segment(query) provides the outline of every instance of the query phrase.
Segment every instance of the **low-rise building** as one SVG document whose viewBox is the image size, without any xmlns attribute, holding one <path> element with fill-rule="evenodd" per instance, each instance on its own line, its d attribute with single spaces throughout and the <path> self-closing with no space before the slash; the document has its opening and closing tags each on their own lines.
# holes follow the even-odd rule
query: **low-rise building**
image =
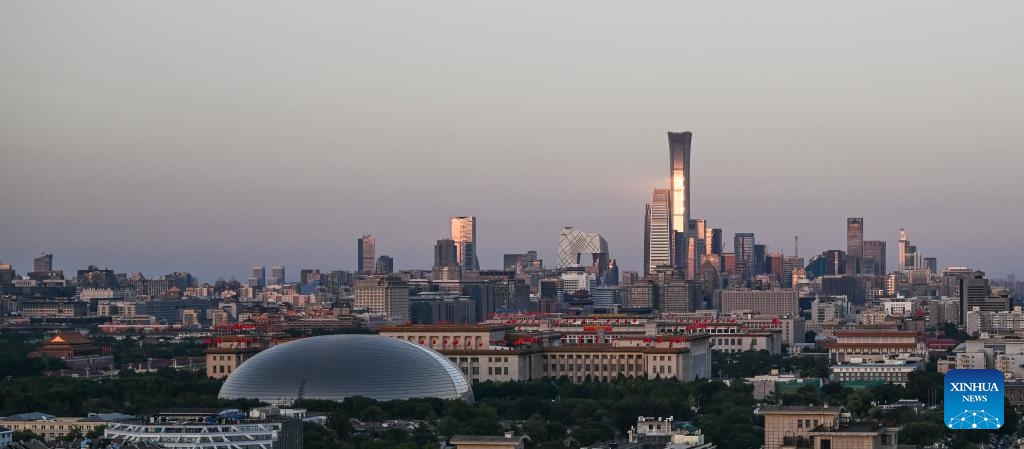
<svg viewBox="0 0 1024 449">
<path fill-rule="evenodd" d="M 899 428 L 883 426 L 875 422 L 852 422 L 849 414 L 839 407 L 817 406 L 763 406 L 755 412 L 765 417 L 765 449 L 803 448 L 814 449 L 896 449 L 898 445 L 898 436 Z"/>
<path fill-rule="evenodd" d="M 302 449 L 302 420 L 288 416 L 274 416 L 266 418 L 252 418 L 237 410 L 228 410 L 219 412 L 210 410 L 186 411 L 161 413 L 144 420 L 134 420 L 110 423 L 104 432 L 104 437 L 127 442 L 154 442 L 165 448 L 194 449 L 216 449 L 228 447 L 236 449 Z"/>
<path fill-rule="evenodd" d="M 0 427 L 15 431 L 29 431 L 45 440 L 52 440 L 67 437 L 74 429 L 83 435 L 92 430 L 118 422 L 134 418 L 133 416 L 116 413 L 94 414 L 84 417 L 58 417 L 44 413 L 35 412 L 31 413 L 24 413 L 0 418 Z"/>
<path fill-rule="evenodd" d="M 835 364 L 830 367 L 832 381 L 843 383 L 884 383 L 904 385 L 908 382 L 909 375 L 913 372 L 923 368 L 923 363 L 919 361 L 893 359 L 877 362 L 847 363 Z"/>
<path fill-rule="evenodd" d="M 866 329 L 833 330 L 836 341 L 826 344 L 829 350 L 830 359 L 832 363 L 845 363 L 865 361 L 881 361 L 895 357 L 908 358 L 925 356 L 926 350 L 918 332 Z"/>
<path fill-rule="evenodd" d="M 507 433 L 502 436 L 457 435 L 452 436 L 447 442 L 454 449 L 525 449 L 528 438 L 524 436 L 518 436 Z"/>
</svg>

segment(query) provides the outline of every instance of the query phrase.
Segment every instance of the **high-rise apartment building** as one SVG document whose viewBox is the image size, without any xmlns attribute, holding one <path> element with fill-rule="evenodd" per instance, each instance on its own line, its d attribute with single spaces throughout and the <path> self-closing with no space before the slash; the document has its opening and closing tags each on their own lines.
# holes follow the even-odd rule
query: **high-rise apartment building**
<svg viewBox="0 0 1024 449">
<path fill-rule="evenodd" d="M 361 275 L 368 275 L 372 274 L 375 268 L 376 257 L 375 254 L 375 239 L 372 235 L 366 234 L 357 240 L 357 272 Z"/>
<path fill-rule="evenodd" d="M 644 241 L 644 275 L 649 275 L 656 266 L 672 266 L 671 191 L 667 189 L 660 189 L 656 188 L 653 192 L 651 201 L 646 207 Z"/>
<path fill-rule="evenodd" d="M 670 155 L 670 175 L 671 179 L 670 202 L 671 218 L 670 218 L 673 260 L 677 268 L 686 268 L 686 264 L 679 262 L 686 259 L 686 244 L 687 228 L 690 217 L 690 157 L 692 132 L 668 132 Z"/>
<path fill-rule="evenodd" d="M 53 253 L 47 253 L 35 258 L 34 261 L 34 272 L 41 273 L 53 271 Z"/>
<path fill-rule="evenodd" d="M 847 219 L 847 261 L 846 265 L 847 273 L 852 275 L 861 274 L 860 263 L 863 258 L 864 240 L 864 234 L 863 230 L 864 222 L 862 217 L 851 217 Z"/>
<path fill-rule="evenodd" d="M 377 258 L 375 269 L 375 274 L 388 275 L 394 273 L 394 259 L 390 256 L 386 255 L 382 255 Z"/>
<path fill-rule="evenodd" d="M 285 276 L 285 270 L 284 266 L 273 266 L 271 269 L 271 275 L 269 280 L 271 285 L 284 285 L 286 277 Z"/>
<path fill-rule="evenodd" d="M 879 275 L 883 275 L 887 273 L 886 266 L 886 242 L 878 240 L 869 240 L 864 242 L 861 264 L 861 273 L 866 274 Z"/>
<path fill-rule="evenodd" d="M 480 269 L 477 253 L 476 241 L 477 230 L 476 217 L 472 216 L 452 216 L 450 221 L 451 229 L 451 239 L 456 243 L 456 252 L 457 262 L 463 271 L 479 271 Z"/>
</svg>

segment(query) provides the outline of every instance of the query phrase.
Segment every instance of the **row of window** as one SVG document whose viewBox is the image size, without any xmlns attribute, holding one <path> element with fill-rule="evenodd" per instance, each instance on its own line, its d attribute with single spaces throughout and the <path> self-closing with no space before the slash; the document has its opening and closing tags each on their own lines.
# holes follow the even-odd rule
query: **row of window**
<svg viewBox="0 0 1024 449">
<path fill-rule="evenodd" d="M 601 371 L 606 372 L 610 371 L 631 372 L 642 372 L 644 369 L 642 364 L 617 364 L 619 365 L 610 364 L 553 364 L 549 365 L 545 363 L 542 366 L 542 370 L 546 372 L 549 371 L 560 371 L 564 372 L 569 371 Z M 672 370 L 671 365 L 660 365 L 660 372 L 665 373 L 667 368 L 667 372 L 671 374 Z M 616 371 L 616 366 L 619 368 Z"/>
</svg>

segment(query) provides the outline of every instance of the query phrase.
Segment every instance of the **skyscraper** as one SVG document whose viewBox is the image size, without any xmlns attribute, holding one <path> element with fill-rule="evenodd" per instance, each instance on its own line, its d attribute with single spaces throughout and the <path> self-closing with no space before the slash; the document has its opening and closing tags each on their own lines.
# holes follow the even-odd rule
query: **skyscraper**
<svg viewBox="0 0 1024 449">
<path fill-rule="evenodd" d="M 373 273 L 375 266 L 375 239 L 372 235 L 366 234 L 357 240 L 357 272 L 361 275 L 369 275 Z"/>
<path fill-rule="evenodd" d="M 262 287 L 266 286 L 266 270 L 264 266 L 256 266 L 252 268 L 252 274 L 248 281 L 249 287 Z"/>
<path fill-rule="evenodd" d="M 270 285 L 285 285 L 285 270 L 284 266 L 274 266 L 271 268 Z"/>
<path fill-rule="evenodd" d="M 865 274 L 882 275 L 887 274 L 886 265 L 886 242 L 877 240 L 864 241 L 863 257 L 861 263 L 861 272 Z"/>
<path fill-rule="evenodd" d="M 476 230 L 477 232 L 476 219 L 474 216 L 451 216 L 451 239 L 456 243 L 457 261 L 463 271 L 479 271 L 480 268 L 477 255 L 476 240 Z"/>
<path fill-rule="evenodd" d="M 846 274 L 859 274 L 863 271 L 860 266 L 864 255 L 864 247 L 863 218 L 857 217 L 851 217 L 847 219 L 847 249 Z"/>
<path fill-rule="evenodd" d="M 652 195 L 652 201 L 646 205 L 644 240 L 644 276 L 650 274 L 653 268 L 660 266 L 670 266 L 672 262 L 671 197 L 671 191 L 667 189 L 661 189 L 655 188 Z"/>
<path fill-rule="evenodd" d="M 41 273 L 53 271 L 53 256 L 52 252 L 47 254 L 44 254 L 34 259 L 34 272 Z"/>
<path fill-rule="evenodd" d="M 384 255 L 380 255 L 377 259 L 375 266 L 375 274 L 386 275 L 391 275 L 394 271 L 394 259 L 390 256 Z"/>
<path fill-rule="evenodd" d="M 685 260 L 687 251 L 685 238 L 690 217 L 690 156 L 692 132 L 668 132 L 670 155 L 670 175 L 671 179 L 670 202 L 671 217 L 670 221 L 673 257 L 673 261 L 678 268 L 686 268 L 685 264 L 679 262 Z"/>
<path fill-rule="evenodd" d="M 755 239 L 754 233 L 735 233 L 734 238 L 735 270 L 741 280 L 747 280 L 752 277 Z"/>
<path fill-rule="evenodd" d="M 457 251 L 455 242 L 451 239 L 439 239 L 434 246 L 434 268 L 447 267 L 458 267 Z"/>
<path fill-rule="evenodd" d="M 587 255 L 591 256 L 591 260 L 585 261 L 595 268 L 599 278 L 608 267 L 609 259 L 608 245 L 605 239 L 598 233 L 580 231 L 570 227 L 563 227 L 560 232 L 557 252 L 558 260 L 557 265 L 558 269 L 581 266 L 584 262 L 582 256 Z"/>
</svg>

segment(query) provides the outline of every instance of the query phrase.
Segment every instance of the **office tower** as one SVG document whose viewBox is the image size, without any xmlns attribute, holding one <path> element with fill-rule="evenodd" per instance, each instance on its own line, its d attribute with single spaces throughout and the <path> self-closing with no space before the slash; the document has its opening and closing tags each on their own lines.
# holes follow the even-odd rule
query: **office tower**
<svg viewBox="0 0 1024 449">
<path fill-rule="evenodd" d="M 300 285 L 306 285 L 312 282 L 320 280 L 322 275 L 319 269 L 300 269 Z"/>
<path fill-rule="evenodd" d="M 938 273 L 937 266 L 938 268 L 937 258 L 931 257 L 924 257 L 923 262 L 924 268 L 928 269 L 931 273 L 936 274 Z"/>
<path fill-rule="evenodd" d="M 767 248 L 765 244 L 755 244 L 753 247 L 753 258 L 751 274 L 755 276 L 759 274 L 763 274 L 768 272 L 767 259 Z"/>
<path fill-rule="evenodd" d="M 252 268 L 252 274 L 249 279 L 248 283 L 250 287 L 262 287 L 266 286 L 266 270 L 264 266 L 256 266 Z"/>
<path fill-rule="evenodd" d="M 370 276 L 356 282 L 354 288 L 354 307 L 358 309 L 364 309 L 372 313 L 381 314 L 393 321 L 401 323 L 407 321 L 410 317 L 409 294 L 409 288 L 407 283 L 395 277 L 385 276 Z"/>
<path fill-rule="evenodd" d="M 825 260 L 825 275 L 844 275 L 846 272 L 846 254 L 841 250 L 827 250 L 821 254 Z"/>
<path fill-rule="evenodd" d="M 53 254 L 42 254 L 42 255 L 34 259 L 34 272 L 41 273 L 53 271 Z"/>
<path fill-rule="evenodd" d="M 684 266 L 687 280 L 694 280 L 699 271 L 701 256 L 708 253 L 708 245 L 706 240 L 707 232 L 706 221 L 701 217 L 696 219 L 690 219 L 687 225 L 686 250 L 686 258 Z"/>
<path fill-rule="evenodd" d="M 863 252 L 863 257 L 861 263 L 861 272 L 865 274 L 882 275 L 887 274 L 886 265 L 886 241 L 870 240 L 864 241 Z"/>
<path fill-rule="evenodd" d="M 619 285 L 620 274 L 619 273 L 619 268 L 617 264 L 616 259 L 611 259 L 608 263 L 603 275 L 604 276 L 600 283 L 604 286 L 615 286 Z"/>
<path fill-rule="evenodd" d="M 372 235 L 366 234 L 357 240 L 357 272 L 361 275 L 368 275 L 372 274 L 375 267 L 375 263 L 376 259 L 375 254 L 375 239 Z"/>
<path fill-rule="evenodd" d="M 919 253 L 916 246 L 911 244 L 904 229 L 900 228 L 900 237 L 898 251 L 898 265 L 901 272 L 912 270 L 919 270 L 924 268 L 922 259 L 923 255 Z"/>
<path fill-rule="evenodd" d="M 588 262 L 590 266 L 597 267 L 599 278 L 607 267 L 609 260 L 609 253 L 607 241 L 598 233 L 580 231 L 570 227 L 563 227 L 560 232 L 557 251 L 558 260 L 557 267 L 560 271 L 565 268 L 582 266 L 582 255 L 588 255 L 592 258 Z"/>
<path fill-rule="evenodd" d="M 906 259 L 906 250 L 909 243 L 908 239 L 907 234 L 903 228 L 901 228 L 899 233 L 898 254 L 898 270 L 903 273 L 907 268 L 905 263 Z"/>
<path fill-rule="evenodd" d="M 804 271 L 804 262 L 802 258 L 793 256 L 795 257 L 784 257 L 783 262 L 783 267 L 780 280 L 783 287 L 786 288 L 794 288 L 793 277 L 795 271 Z"/>
<path fill-rule="evenodd" d="M 650 274 L 655 267 L 672 265 L 671 207 L 671 191 L 667 189 L 657 189 L 653 191 L 651 202 L 646 205 L 644 245 L 644 276 Z"/>
<path fill-rule="evenodd" d="M 721 272 L 729 274 L 737 274 L 737 266 L 735 253 L 724 253 L 721 258 Z"/>
<path fill-rule="evenodd" d="M 1006 311 L 1010 308 L 1008 298 L 990 298 L 990 287 L 988 279 L 985 278 L 985 273 L 981 271 L 974 271 L 969 273 L 962 273 L 959 277 L 959 294 L 961 305 L 960 324 L 964 324 L 968 312 L 977 308 L 983 311 Z"/>
<path fill-rule="evenodd" d="M 441 239 L 436 241 L 434 248 L 434 263 L 433 267 L 437 268 L 442 267 L 458 267 L 457 251 L 455 241 L 451 239 Z"/>
<path fill-rule="evenodd" d="M 857 217 L 852 217 L 847 219 L 847 257 L 846 266 L 847 274 L 853 275 L 862 273 L 860 266 L 861 261 L 863 258 L 864 241 L 863 232 L 863 218 Z"/>
<path fill-rule="evenodd" d="M 381 275 L 388 275 L 394 273 L 394 259 L 390 256 L 384 255 L 380 255 L 377 259 L 374 272 Z"/>
<path fill-rule="evenodd" d="M 772 275 L 780 281 L 780 285 L 784 284 L 783 278 L 784 276 L 784 258 L 783 253 L 776 251 L 767 254 L 766 272 Z"/>
<path fill-rule="evenodd" d="M 456 243 L 456 254 L 458 265 L 465 271 L 479 271 L 480 268 L 477 255 L 476 240 L 477 229 L 476 222 L 476 218 L 472 216 L 452 216 L 450 221 L 451 227 L 451 239 Z"/>
<path fill-rule="evenodd" d="M 723 230 L 720 228 L 714 228 L 710 230 L 710 253 L 719 255 L 723 255 Z"/>
<path fill-rule="evenodd" d="M 736 233 L 734 236 L 734 248 L 736 271 L 740 280 L 745 281 L 749 279 L 753 276 L 754 253 L 755 237 L 753 233 Z"/>
<path fill-rule="evenodd" d="M 684 257 L 683 242 L 679 240 L 685 237 L 690 216 L 690 155 L 692 132 L 668 132 L 670 154 L 671 204 L 671 217 L 670 221 L 671 227 L 672 248 L 676 256 Z M 678 267 L 683 268 L 686 266 L 677 263 Z"/>
<path fill-rule="evenodd" d="M 285 285 L 285 270 L 284 266 L 273 266 L 271 269 L 271 275 L 269 281 L 271 285 Z"/>
<path fill-rule="evenodd" d="M 16 273 L 12 265 L 0 262 L 0 285 L 6 285 L 11 283 L 16 277 Z M 1 312 L 0 315 L 4 315 Z"/>
</svg>

